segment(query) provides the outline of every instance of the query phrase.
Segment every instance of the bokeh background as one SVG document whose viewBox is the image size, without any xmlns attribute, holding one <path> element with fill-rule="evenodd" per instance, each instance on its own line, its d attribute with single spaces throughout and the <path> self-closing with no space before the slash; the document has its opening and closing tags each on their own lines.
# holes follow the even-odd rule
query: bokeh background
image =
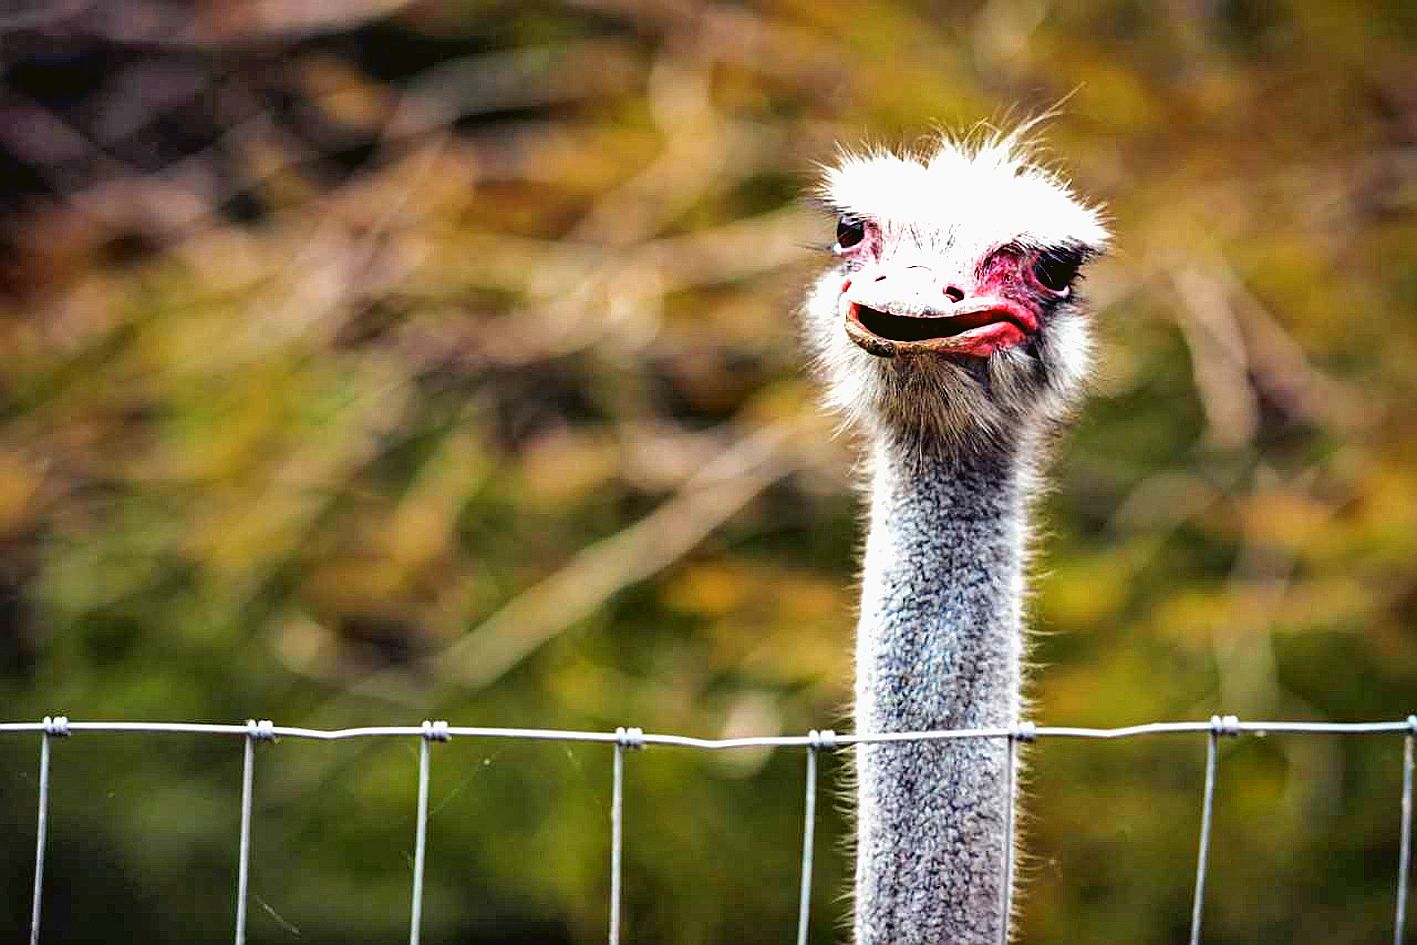
<svg viewBox="0 0 1417 945">
<path fill-rule="evenodd" d="M 791 310 L 831 239 L 832 221 L 800 199 L 838 143 L 925 143 L 936 128 L 1002 124 L 1067 102 L 1047 128 L 1048 156 L 1112 211 L 1119 251 L 1088 276 L 1103 339 L 1095 391 L 1078 427 L 1059 447 L 1032 599 L 1037 720 L 1102 725 L 1210 716 L 1391 720 L 1417 708 L 1417 187 L 1417 6 L 1405 1 L 1206 0 L 1050 2 L 532 0 L 34 0 L 0 13 L 0 715 L 357 725 L 444 717 L 463 724 L 647 729 L 716 736 L 845 727 L 858 523 L 850 441 L 817 412 Z M 79 736 L 56 745 L 45 942 L 216 943 L 230 938 L 241 748 L 237 740 Z M 1389 942 L 1396 873 L 1401 739 L 1266 738 L 1223 746 L 1206 942 Z M 607 909 L 609 750 L 457 741 L 435 751 L 425 942 L 563 943 L 603 941 Z M 1180 942 L 1188 919 L 1204 738 L 1045 744 L 1031 750 L 1025 943 Z M 657 748 L 629 760 L 625 941 L 670 944 L 783 942 L 794 929 L 802 760 L 800 751 L 701 755 Z M 286 743 L 259 751 L 251 911 L 252 942 L 394 942 L 406 935 L 417 746 Z M 0 942 L 27 935 L 37 742 L 0 738 Z M 845 941 L 846 817 L 822 814 L 812 941 Z"/>
</svg>

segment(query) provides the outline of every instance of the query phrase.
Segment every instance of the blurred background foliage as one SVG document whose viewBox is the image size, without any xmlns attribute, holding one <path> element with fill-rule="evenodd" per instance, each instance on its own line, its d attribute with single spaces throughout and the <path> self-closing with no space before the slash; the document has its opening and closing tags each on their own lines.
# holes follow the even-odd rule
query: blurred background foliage
<svg viewBox="0 0 1417 945">
<path fill-rule="evenodd" d="M 1036 719 L 1106 725 L 1227 713 L 1307 719 L 1400 718 L 1417 707 L 1416 89 L 1413 3 L 1240 0 L 951 2 L 343 0 L 37 0 L 0 15 L 0 542 L 0 705 L 6 718 L 246 719 L 326 727 L 444 717 L 467 724 L 649 729 L 718 736 L 845 727 L 858 522 L 850 445 L 816 409 L 791 310 L 831 236 L 831 221 L 799 200 L 838 142 L 923 143 L 933 131 L 1066 107 L 1048 128 L 1049 156 L 1112 210 L 1119 251 L 1088 278 L 1104 341 L 1094 397 L 1058 453 L 1036 574 Z M 57 744 L 45 942 L 218 942 L 231 928 L 240 750 L 237 742 L 125 735 Z M 1269 737 L 1224 746 L 1207 942 L 1388 941 L 1396 862 L 1399 742 Z M 459 742 L 435 750 L 426 942 L 594 942 L 606 925 L 609 755 L 604 748 Z M 1032 750 L 1023 942 L 1158 943 L 1181 940 L 1189 905 L 1203 742 L 1168 739 L 1120 744 L 1043 743 Z M 630 759 L 627 822 L 627 942 L 783 942 L 793 929 L 802 760 L 794 751 L 703 756 L 660 749 Z M 405 935 L 417 746 L 289 743 L 259 751 L 251 923 L 253 942 L 390 942 Z M 36 743 L 0 740 L 0 941 L 21 941 L 28 918 Z M 823 816 L 812 940 L 843 941 L 846 818 Z"/>
</svg>

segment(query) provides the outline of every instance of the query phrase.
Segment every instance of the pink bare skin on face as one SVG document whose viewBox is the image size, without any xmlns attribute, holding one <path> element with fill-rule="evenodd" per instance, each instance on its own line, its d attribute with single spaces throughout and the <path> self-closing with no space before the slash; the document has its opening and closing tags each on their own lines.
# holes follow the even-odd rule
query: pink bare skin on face
<svg viewBox="0 0 1417 945">
<path fill-rule="evenodd" d="M 849 338 L 866 351 L 882 357 L 935 354 L 986 358 L 997 351 L 1023 344 L 1038 332 L 1050 308 L 1068 297 L 1078 264 L 1065 249 L 1047 250 L 1011 244 L 990 250 L 970 271 L 950 271 L 939 261 L 910 256 L 884 255 L 882 233 L 874 223 L 844 216 L 838 226 L 838 243 L 834 251 L 846 260 L 850 274 L 842 283 L 838 305 Z"/>
</svg>

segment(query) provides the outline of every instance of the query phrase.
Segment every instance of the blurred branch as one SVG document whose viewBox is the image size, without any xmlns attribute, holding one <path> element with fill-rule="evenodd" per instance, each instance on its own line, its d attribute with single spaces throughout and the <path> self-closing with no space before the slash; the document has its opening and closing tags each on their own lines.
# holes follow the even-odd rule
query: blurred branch
<svg viewBox="0 0 1417 945">
<path fill-rule="evenodd" d="M 440 675 L 461 685 L 480 688 L 493 682 L 557 634 L 593 613 L 616 593 L 673 565 L 766 488 L 793 470 L 792 454 L 783 447 L 791 429 L 786 423 L 747 433 L 682 486 L 676 495 L 630 527 L 579 552 L 565 567 L 522 593 L 434 659 Z"/>
<path fill-rule="evenodd" d="M 463 284 L 529 294 L 527 305 L 493 320 L 480 331 L 477 345 L 484 354 L 505 365 L 561 356 L 608 339 L 623 351 L 641 348 L 656 335 L 659 310 L 666 295 L 689 289 L 730 283 L 779 270 L 807 258 L 801 238 L 809 224 L 803 211 L 790 208 L 679 236 L 665 238 L 622 249 L 514 237 L 506 234 L 470 234 L 456 246 L 456 260 L 448 263 Z"/>
<path fill-rule="evenodd" d="M 426 123 L 406 122 L 396 129 L 401 136 L 416 136 L 436 127 L 446 127 L 458 119 L 500 111 L 537 108 L 628 90 L 638 73 L 633 50 L 624 42 L 612 39 L 597 39 L 466 56 L 436 65 L 418 74 L 409 84 L 405 95 L 420 105 Z"/>
<path fill-rule="evenodd" d="M 1205 267 L 1177 266 L 1170 275 L 1179 304 L 1177 321 L 1192 352 L 1192 368 L 1214 442 L 1230 448 L 1250 442 L 1259 428 L 1259 395 L 1263 395 L 1287 414 L 1337 430 L 1348 430 L 1370 419 L 1360 400 L 1343 384 L 1316 368 L 1291 336 L 1218 253 L 1208 255 Z"/>
<path fill-rule="evenodd" d="M 648 104 L 664 146 L 654 161 L 627 182 L 602 196 L 567 235 L 570 240 L 629 246 L 654 236 L 664 224 L 682 212 L 711 187 L 722 187 L 732 142 L 728 128 L 712 106 L 708 76 L 700 69 L 690 68 L 670 57 L 663 57 L 653 67 L 647 90 Z"/>
<path fill-rule="evenodd" d="M 1201 400 L 1208 423 L 1208 435 L 1219 447 L 1236 448 L 1251 443 L 1258 428 L 1259 404 L 1249 380 L 1246 348 L 1227 294 L 1216 280 L 1195 268 L 1179 268 L 1171 276 L 1179 304 L 1177 322 L 1191 351 L 1191 364 L 1197 392 Z"/>
<path fill-rule="evenodd" d="M 823 34 L 780 17 L 771 17 L 745 6 L 676 0 L 575 0 L 574 6 L 621 17 L 638 31 L 665 35 L 690 42 L 695 55 L 790 83 L 800 94 L 829 99 L 850 88 L 851 71 L 839 68 L 838 52 Z"/>
<path fill-rule="evenodd" d="M 535 269 L 557 272 L 556 279 L 536 279 L 539 300 L 548 305 L 566 285 L 622 281 L 629 272 L 657 269 L 666 292 L 727 283 L 765 273 L 809 257 L 802 238 L 810 224 L 807 214 L 794 206 L 694 232 L 645 242 L 627 249 L 530 238 L 503 233 L 468 233 L 450 250 L 456 258 L 468 260 L 456 274 L 471 285 L 507 291 L 525 291 Z"/>
<path fill-rule="evenodd" d="M 117 42 L 169 48 L 201 48 L 278 39 L 285 40 L 353 29 L 363 24 L 392 15 L 412 4 L 413 0 L 207 0 L 186 4 L 171 4 L 146 0 L 128 0 L 124 3 L 96 3 L 91 0 L 44 0 L 43 6 L 33 11 L 0 17 L 0 29 L 52 30 L 68 37 L 95 37 Z"/>
<path fill-rule="evenodd" d="M 475 628 L 426 661 L 436 679 L 466 687 L 481 688 L 491 684 L 561 632 L 593 613 L 616 593 L 673 565 L 767 488 L 796 469 L 803 457 L 788 447 L 797 424 L 780 423 L 742 435 L 653 512 L 627 528 L 580 551 L 566 565 L 509 601 Z M 349 689 L 347 696 L 377 696 L 405 702 L 406 673 L 385 670 L 363 680 Z"/>
<path fill-rule="evenodd" d="M 4 33 L 24 29 L 44 28 L 85 12 L 95 4 L 95 0 L 49 0 L 49 2 L 37 4 L 30 9 L 19 12 L 7 12 L 0 15 L 0 36 Z"/>
<path fill-rule="evenodd" d="M 1349 387 L 1317 368 L 1300 346 L 1264 304 L 1260 301 L 1223 257 L 1217 256 L 1212 262 L 1213 277 L 1222 285 L 1241 313 L 1238 323 L 1246 343 L 1251 369 L 1263 390 L 1294 413 L 1336 429 L 1350 429 L 1372 419 L 1370 404 L 1365 406 Z"/>
</svg>

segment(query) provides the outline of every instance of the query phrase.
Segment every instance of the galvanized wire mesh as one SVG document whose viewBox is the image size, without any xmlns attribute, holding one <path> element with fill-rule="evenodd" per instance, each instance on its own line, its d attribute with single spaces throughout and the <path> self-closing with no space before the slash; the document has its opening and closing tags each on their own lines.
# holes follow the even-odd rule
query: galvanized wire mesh
<svg viewBox="0 0 1417 945">
<path fill-rule="evenodd" d="M 1244 721 L 1230 715 L 1212 717 L 1208 722 L 1161 722 L 1116 728 L 1038 726 L 1027 721 L 1013 727 L 889 733 L 839 734 L 826 730 L 797 735 L 719 739 L 642 732 L 640 728 L 622 727 L 613 732 L 456 726 L 441 720 L 424 721 L 420 726 L 382 726 L 329 730 L 274 725 L 270 720 L 250 720 L 245 725 L 174 722 L 73 721 L 64 716 L 47 717 L 38 722 L 0 722 L 0 734 L 36 733 L 41 734 L 36 839 L 30 945 L 39 945 L 48 823 L 52 741 L 79 733 L 150 733 L 239 737 L 244 741 L 234 934 L 235 945 L 245 943 L 256 742 L 282 738 L 333 741 L 356 739 L 414 737 L 420 739 L 414 862 L 410 903 L 409 945 L 419 945 L 427 848 L 428 798 L 433 743 L 466 738 L 602 743 L 613 746 L 608 943 L 618 945 L 622 935 L 621 905 L 626 753 L 656 745 L 711 751 L 769 747 L 804 749 L 806 755 L 803 836 L 796 943 L 806 945 L 809 926 L 819 753 L 853 745 L 964 739 L 1000 739 L 1007 743 L 1005 787 L 1008 816 L 1004 852 L 1007 881 L 1000 897 L 1005 920 L 1000 942 L 1009 941 L 1012 906 L 1015 792 L 1014 770 L 1018 744 L 1042 738 L 1120 739 L 1156 735 L 1203 734 L 1208 739 L 1189 942 L 1201 945 L 1220 738 L 1275 733 L 1302 735 L 1403 735 L 1402 785 L 1393 944 L 1403 945 L 1411 870 L 1414 778 L 1414 742 L 1417 738 L 1417 714 L 1403 720 L 1351 723 L 1271 721 Z"/>
</svg>

